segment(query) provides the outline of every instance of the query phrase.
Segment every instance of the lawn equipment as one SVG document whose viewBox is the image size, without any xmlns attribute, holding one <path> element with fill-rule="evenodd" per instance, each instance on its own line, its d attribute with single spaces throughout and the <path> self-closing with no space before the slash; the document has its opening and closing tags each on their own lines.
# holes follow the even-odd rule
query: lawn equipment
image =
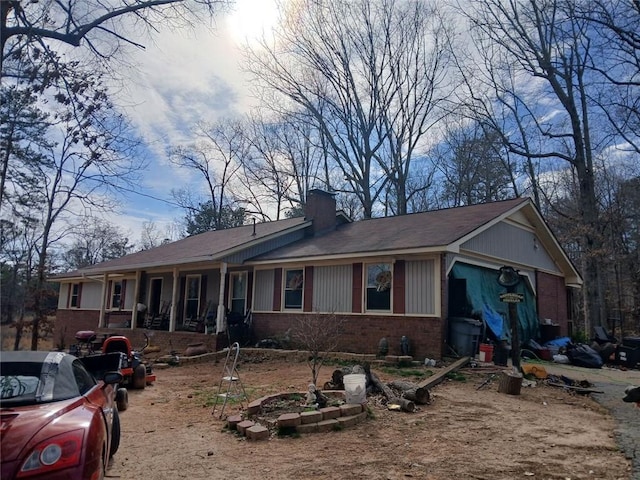
<svg viewBox="0 0 640 480">
<path fill-rule="evenodd" d="M 149 345 L 149 337 L 145 333 L 145 344 L 143 348 L 138 351 L 133 350 L 130 340 L 126 336 L 105 334 L 101 340 L 96 340 L 97 336 L 94 331 L 86 330 L 76 332 L 75 336 L 77 343 L 71 346 L 69 353 L 79 357 L 83 357 L 98 354 L 121 353 L 122 355 L 120 370 L 124 378 L 123 385 L 136 389 L 144 389 L 146 385 L 152 384 L 156 379 L 151 366 L 144 363 L 142 359 L 144 349 Z"/>
</svg>

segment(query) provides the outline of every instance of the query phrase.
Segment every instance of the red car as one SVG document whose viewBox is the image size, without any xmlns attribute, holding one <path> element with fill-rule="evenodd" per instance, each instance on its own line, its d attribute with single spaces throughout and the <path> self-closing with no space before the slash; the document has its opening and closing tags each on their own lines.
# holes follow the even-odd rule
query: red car
<svg viewBox="0 0 640 480">
<path fill-rule="evenodd" d="M 80 358 L 61 352 L 27 351 L 3 351 L 0 358 L 0 418 L 1 480 L 23 479 L 103 479 L 108 461 L 117 451 L 120 440 L 120 424 L 116 403 L 116 389 L 123 376 L 107 355 L 101 363 L 94 358 L 90 369 L 85 366 Z"/>
</svg>

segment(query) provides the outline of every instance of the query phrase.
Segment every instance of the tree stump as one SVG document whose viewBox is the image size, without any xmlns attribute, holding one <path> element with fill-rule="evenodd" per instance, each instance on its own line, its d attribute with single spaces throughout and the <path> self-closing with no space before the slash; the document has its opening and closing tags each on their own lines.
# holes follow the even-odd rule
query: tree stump
<svg viewBox="0 0 640 480">
<path fill-rule="evenodd" d="M 520 395 L 523 378 L 523 375 L 519 372 L 515 372 L 511 370 L 503 370 L 499 381 L 498 392 L 500 393 L 504 393 L 512 395 Z"/>
</svg>

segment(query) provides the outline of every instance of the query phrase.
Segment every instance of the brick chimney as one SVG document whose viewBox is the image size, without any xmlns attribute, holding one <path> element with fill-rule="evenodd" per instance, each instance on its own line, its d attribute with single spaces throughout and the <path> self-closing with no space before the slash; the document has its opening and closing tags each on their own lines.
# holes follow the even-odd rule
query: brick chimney
<svg viewBox="0 0 640 480">
<path fill-rule="evenodd" d="M 320 235 L 335 229 L 336 225 L 336 201 L 334 195 L 323 190 L 317 189 L 313 189 L 308 192 L 305 208 L 305 219 L 313 221 L 312 231 L 314 236 Z"/>
</svg>

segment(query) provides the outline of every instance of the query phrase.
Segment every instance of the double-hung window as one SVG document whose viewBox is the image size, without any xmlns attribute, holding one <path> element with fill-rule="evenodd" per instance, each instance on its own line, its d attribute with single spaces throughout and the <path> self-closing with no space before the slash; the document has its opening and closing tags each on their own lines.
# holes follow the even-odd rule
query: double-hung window
<svg viewBox="0 0 640 480">
<path fill-rule="evenodd" d="M 122 305 L 123 287 L 123 281 L 112 281 L 111 302 L 111 309 L 120 309 Z"/>
<path fill-rule="evenodd" d="M 77 283 L 75 283 L 71 285 L 70 297 L 69 302 L 69 306 L 73 308 L 79 308 L 80 306 L 80 300 L 81 284 Z"/>
<path fill-rule="evenodd" d="M 186 277 L 185 294 L 185 298 L 184 303 L 185 307 L 184 314 L 184 320 L 189 319 L 193 320 L 197 318 L 199 314 L 201 289 L 201 275 L 189 275 Z"/>
<path fill-rule="evenodd" d="M 367 311 L 391 311 L 392 274 L 392 269 L 390 263 L 367 264 L 367 268 L 366 307 Z"/>
<path fill-rule="evenodd" d="M 291 269 L 285 271 L 284 305 L 285 309 L 302 309 L 303 301 L 304 273 L 302 269 Z"/>
<path fill-rule="evenodd" d="M 231 312 L 242 315 L 245 315 L 246 311 L 247 283 L 247 272 L 232 272 L 231 277 L 230 300 Z"/>
</svg>

